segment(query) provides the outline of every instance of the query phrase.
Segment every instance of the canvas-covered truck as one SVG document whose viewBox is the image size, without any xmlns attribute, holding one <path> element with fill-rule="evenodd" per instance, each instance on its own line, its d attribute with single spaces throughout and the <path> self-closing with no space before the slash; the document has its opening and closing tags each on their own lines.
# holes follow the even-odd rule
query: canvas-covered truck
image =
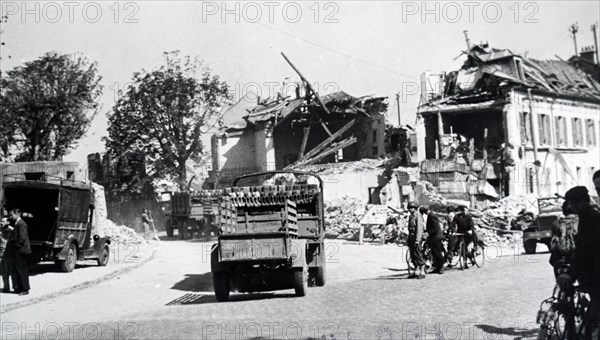
<svg viewBox="0 0 600 340">
<path fill-rule="evenodd" d="M 232 187 L 221 190 L 218 224 L 219 228 L 218 243 L 213 246 L 211 254 L 211 268 L 215 294 L 217 301 L 228 301 L 231 291 L 244 292 L 252 292 L 294 289 L 297 296 L 305 296 L 308 285 L 325 286 L 325 267 L 323 191 L 323 182 L 318 176 L 308 173 L 289 171 L 272 171 L 243 176 L 236 179 Z"/>
<path fill-rule="evenodd" d="M 550 242 L 552 235 L 552 231 L 554 222 L 559 220 L 562 215 L 562 204 L 564 200 L 561 197 L 556 196 L 552 197 L 537 198 L 539 199 L 537 200 L 539 213 L 533 220 L 531 224 L 523 231 L 523 246 L 526 254 L 536 254 L 537 243 L 544 243 L 550 250 Z"/>
<path fill-rule="evenodd" d="M 3 176 L 3 204 L 6 211 L 17 208 L 21 211 L 23 220 L 27 223 L 32 253 L 30 258 L 33 262 L 54 261 L 63 272 L 72 272 L 78 260 L 96 260 L 99 266 L 107 266 L 109 259 L 109 252 L 110 238 L 97 236 L 97 231 L 94 211 L 95 207 L 93 187 L 87 183 L 68 180 L 53 176 L 43 175 L 34 179 L 24 174 Z"/>
</svg>

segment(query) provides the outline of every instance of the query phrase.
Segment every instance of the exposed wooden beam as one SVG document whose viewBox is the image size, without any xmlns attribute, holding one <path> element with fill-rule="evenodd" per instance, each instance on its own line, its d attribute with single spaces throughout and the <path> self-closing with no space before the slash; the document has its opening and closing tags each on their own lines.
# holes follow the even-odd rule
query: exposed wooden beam
<svg viewBox="0 0 600 340">
<path fill-rule="evenodd" d="M 339 137 L 346 131 L 355 123 L 355 119 L 354 119 L 348 123 L 318 145 L 303 156 L 299 161 L 301 161 L 304 159 L 309 158 L 313 156 L 319 152 L 328 145 L 332 143 L 333 141 Z"/>
<path fill-rule="evenodd" d="M 291 165 L 288 167 L 302 166 L 309 165 L 314 163 L 329 155 L 347 147 L 355 143 L 357 139 L 353 136 L 332 145 L 327 149 L 321 153 L 312 158 L 308 159 L 296 164 Z"/>
<path fill-rule="evenodd" d="M 300 77 L 302 81 L 306 83 L 306 86 L 309 91 L 313 94 L 316 100 L 319 104 L 324 110 L 327 114 L 331 114 L 330 113 L 329 111 L 321 100 L 318 94 L 314 89 L 310 83 L 303 75 L 287 57 L 282 51 L 281 54 L 283 57 L 294 70 Z"/>
</svg>

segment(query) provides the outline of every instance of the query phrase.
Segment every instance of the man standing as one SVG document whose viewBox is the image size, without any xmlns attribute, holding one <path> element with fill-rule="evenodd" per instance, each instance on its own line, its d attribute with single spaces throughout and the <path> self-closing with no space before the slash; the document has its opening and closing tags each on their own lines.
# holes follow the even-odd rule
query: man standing
<svg viewBox="0 0 600 340">
<path fill-rule="evenodd" d="M 431 250 L 431 253 L 433 257 L 433 265 L 434 269 L 433 273 L 443 274 L 444 266 L 444 248 L 442 242 L 444 238 L 439 219 L 434 213 L 429 211 L 429 206 L 423 206 L 420 210 L 422 213 L 427 215 L 426 229 L 428 244 Z"/>
<path fill-rule="evenodd" d="M 11 252 L 11 259 L 10 263 L 12 268 L 11 273 L 13 277 L 13 287 L 18 295 L 28 295 L 30 290 L 27 257 L 31 252 L 28 234 L 28 227 L 24 220 L 21 219 L 21 213 L 19 209 L 13 209 L 11 212 L 11 217 L 14 222 L 14 230 L 10 236 L 7 249 Z"/>
<path fill-rule="evenodd" d="M 578 214 L 579 219 L 577 235 L 575 237 L 575 247 L 572 259 L 572 273 L 575 279 L 579 281 L 582 287 L 586 287 L 589 291 L 591 299 L 590 308 L 586 322 L 586 330 L 585 339 L 591 339 L 593 329 L 599 326 L 600 320 L 600 212 L 593 207 L 586 187 L 578 186 L 569 190 L 565 195 L 565 199 L 572 211 Z"/>
<path fill-rule="evenodd" d="M 2 220 L 0 223 L 0 273 L 2 277 L 3 285 L 2 293 L 6 293 L 10 292 L 10 284 L 9 280 L 10 274 L 10 267 L 9 263 L 10 259 L 10 250 L 6 248 L 12 231 L 12 228 L 8 222 L 8 219 L 4 217 L 4 212 L 3 214 Z"/>
<path fill-rule="evenodd" d="M 423 257 L 423 250 L 421 244 L 423 238 L 424 228 L 424 223 L 422 215 L 418 212 L 416 203 L 410 202 L 407 207 L 410 213 L 410 217 L 408 223 L 408 236 L 407 243 L 409 248 L 411 260 L 416 269 L 416 273 L 410 276 L 410 278 L 416 278 L 421 279 L 425 278 L 425 261 Z"/>
</svg>

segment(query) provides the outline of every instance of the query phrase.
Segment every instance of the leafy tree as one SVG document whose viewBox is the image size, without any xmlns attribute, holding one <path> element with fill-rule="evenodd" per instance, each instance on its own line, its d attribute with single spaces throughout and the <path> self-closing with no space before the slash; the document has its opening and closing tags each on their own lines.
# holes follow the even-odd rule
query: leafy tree
<svg viewBox="0 0 600 340">
<path fill-rule="evenodd" d="M 0 112 L 2 124 L 0 131 L 0 145 L 3 152 L 3 159 L 21 161 L 60 160 L 76 143 L 85 133 L 97 111 L 98 105 L 96 101 L 101 94 L 100 76 L 97 75 L 97 64 L 88 62 L 85 58 L 79 55 L 66 55 L 50 52 L 38 59 L 17 67 L 0 76 Z M 11 155 L 10 150 L 19 150 L 15 156 Z"/>
<path fill-rule="evenodd" d="M 223 106 L 231 102 L 227 84 L 216 75 L 198 58 L 181 57 L 179 51 L 164 52 L 165 64 L 150 72 L 142 71 L 134 74 L 132 81 L 121 95 L 109 116 L 108 136 L 105 140 L 109 156 L 117 165 L 117 172 L 126 176 L 117 175 L 117 182 L 112 189 L 124 195 L 141 192 L 146 185 L 161 179 L 174 179 L 182 191 L 187 187 L 187 164 L 199 161 L 203 151 L 201 136 L 210 129 L 209 125 L 214 123 Z M 144 158 L 145 167 L 140 170 L 139 165 L 140 156 Z"/>
</svg>

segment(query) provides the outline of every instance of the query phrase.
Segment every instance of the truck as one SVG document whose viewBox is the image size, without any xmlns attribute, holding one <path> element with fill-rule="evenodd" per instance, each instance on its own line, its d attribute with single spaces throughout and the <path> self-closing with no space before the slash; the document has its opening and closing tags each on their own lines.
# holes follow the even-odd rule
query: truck
<svg viewBox="0 0 600 340">
<path fill-rule="evenodd" d="M 323 190 L 323 183 L 320 177 L 310 173 L 283 170 L 256 173 L 239 177 L 234 180 L 232 187 L 223 189 L 219 192 L 218 241 L 211 249 L 211 269 L 216 300 L 220 302 L 229 300 L 231 291 L 244 292 L 256 292 L 289 289 L 294 289 L 296 296 L 305 296 L 308 286 L 324 286 L 326 282 L 325 273 L 325 264 Z"/>
<path fill-rule="evenodd" d="M 550 251 L 550 244 L 554 222 L 558 221 L 562 214 L 562 206 L 564 199 L 558 196 L 552 197 L 537 198 L 538 211 L 538 215 L 534 217 L 532 222 L 523 232 L 523 246 L 526 254 L 536 254 L 537 243 L 544 243 Z"/>
<path fill-rule="evenodd" d="M 111 238 L 100 236 L 96 234 L 94 194 L 92 185 L 88 183 L 64 179 L 57 176 L 44 175 L 34 179 L 27 177 L 25 173 L 3 176 L 3 207 L 6 212 L 16 208 L 21 211 L 23 220 L 27 223 L 29 237 L 32 253 L 29 258 L 35 263 L 43 261 L 54 261 L 63 272 L 72 272 L 78 260 L 95 260 L 99 266 L 106 266 L 109 262 Z"/>
<path fill-rule="evenodd" d="M 215 194 L 215 190 L 203 190 L 199 191 L 176 192 L 163 195 L 168 197 L 168 204 L 163 205 L 163 210 L 166 216 L 165 229 L 168 237 L 173 237 L 176 229 L 179 238 L 183 240 L 192 238 L 196 235 L 211 229 L 218 210 L 218 198 Z"/>
</svg>

